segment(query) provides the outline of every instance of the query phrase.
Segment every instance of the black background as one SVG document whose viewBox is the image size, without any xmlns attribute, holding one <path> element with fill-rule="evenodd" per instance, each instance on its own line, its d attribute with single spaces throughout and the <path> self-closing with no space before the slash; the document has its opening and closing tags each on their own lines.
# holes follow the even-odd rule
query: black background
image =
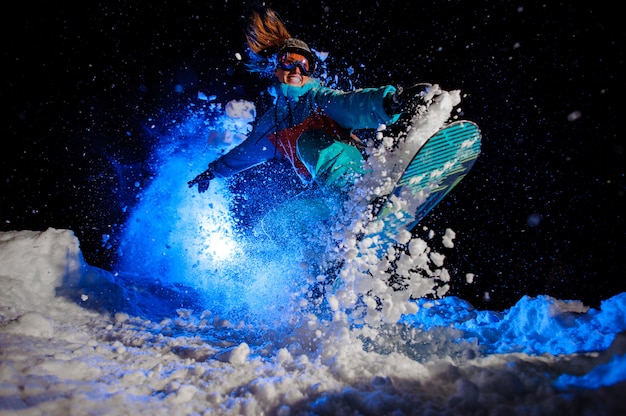
<svg viewBox="0 0 626 416">
<path fill-rule="evenodd" d="M 625 263 L 624 138 L 618 122 L 623 116 L 625 30 L 613 9 L 599 1 L 587 4 L 492 1 L 385 1 L 352 2 L 288 2 L 267 3 L 280 13 L 292 35 L 305 40 L 315 49 L 329 52 L 328 70 L 343 74 L 358 87 L 427 82 L 462 91 L 461 116 L 479 123 L 484 135 L 483 152 L 470 176 L 424 222 L 440 233 L 448 226 L 457 233 L 455 249 L 446 251 L 447 263 L 454 276 L 452 292 L 480 307 L 499 309 L 509 307 L 523 295 L 548 294 L 559 298 L 582 300 L 591 306 L 626 289 Z M 217 95 L 221 103 L 234 98 L 254 100 L 264 84 L 245 70 L 235 54 L 245 55 L 244 29 L 249 15 L 262 2 L 152 1 L 90 1 L 79 4 L 56 2 L 14 4 L 14 13 L 6 13 L 3 25 L 2 134 L 1 230 L 43 230 L 49 227 L 73 229 L 80 241 L 87 263 L 109 270 L 115 258 L 115 245 L 102 244 L 102 234 L 117 234 L 140 188 L 150 181 L 150 151 L 165 115 L 186 107 L 200 90 Z M 462 276 L 469 272 L 477 274 L 473 285 L 464 284 Z M 173 91 L 176 84 L 184 86 L 182 93 Z"/>
</svg>

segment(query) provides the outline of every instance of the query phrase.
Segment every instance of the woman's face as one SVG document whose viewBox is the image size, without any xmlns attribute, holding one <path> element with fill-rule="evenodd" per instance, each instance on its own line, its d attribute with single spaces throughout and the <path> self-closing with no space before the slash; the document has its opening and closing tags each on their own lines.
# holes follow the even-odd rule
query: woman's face
<svg viewBox="0 0 626 416">
<path fill-rule="evenodd" d="M 295 67 L 294 69 L 290 70 L 286 70 L 278 68 L 275 70 L 275 74 L 279 82 L 290 85 L 295 86 L 302 86 L 308 81 L 310 77 L 302 75 L 299 68 Z"/>
<path fill-rule="evenodd" d="M 293 53 L 286 53 L 279 57 L 277 66 L 275 70 L 275 75 L 279 82 L 294 86 L 303 86 L 309 80 L 310 76 L 304 73 L 310 70 L 310 65 L 305 56 Z"/>
</svg>

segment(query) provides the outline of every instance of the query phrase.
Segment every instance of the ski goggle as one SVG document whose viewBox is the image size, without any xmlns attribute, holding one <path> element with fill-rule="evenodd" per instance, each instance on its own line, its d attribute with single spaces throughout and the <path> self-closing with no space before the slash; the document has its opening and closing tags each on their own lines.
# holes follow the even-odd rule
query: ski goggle
<svg viewBox="0 0 626 416">
<path fill-rule="evenodd" d="M 304 76 L 309 76 L 312 74 L 313 70 L 309 61 L 306 57 L 300 54 L 288 52 L 286 52 L 279 55 L 277 61 L 277 67 L 284 70 L 291 71 L 298 67 Z"/>
</svg>

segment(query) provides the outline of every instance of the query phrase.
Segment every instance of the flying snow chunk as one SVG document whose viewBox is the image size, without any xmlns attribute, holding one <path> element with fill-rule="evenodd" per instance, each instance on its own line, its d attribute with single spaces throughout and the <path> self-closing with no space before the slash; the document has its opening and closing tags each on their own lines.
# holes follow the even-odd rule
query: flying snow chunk
<svg viewBox="0 0 626 416">
<path fill-rule="evenodd" d="M 445 234 L 442 238 L 442 242 L 445 247 L 449 248 L 453 248 L 454 244 L 453 240 L 455 239 L 456 235 L 454 231 L 448 228 L 445 233 Z"/>
<path fill-rule="evenodd" d="M 326 60 L 329 54 L 328 52 L 318 51 L 314 51 L 315 54 L 320 61 L 323 62 Z"/>
<path fill-rule="evenodd" d="M 527 219 L 527 224 L 531 227 L 535 227 L 541 224 L 541 219 L 542 219 L 540 214 L 535 213 L 530 215 L 529 215 Z"/>
<path fill-rule="evenodd" d="M 214 95 L 207 95 L 203 92 L 202 91 L 198 91 L 198 93 L 197 97 L 199 100 L 206 101 L 212 101 L 216 100 L 217 97 Z"/>
<path fill-rule="evenodd" d="M 434 264 L 438 267 L 442 267 L 444 263 L 445 255 L 443 255 L 439 253 L 432 252 L 431 254 L 430 252 L 430 258 L 433 263 Z"/>
<path fill-rule="evenodd" d="M 221 148 L 225 151 L 239 144 L 245 139 L 252 129 L 252 123 L 256 117 L 256 108 L 253 102 L 242 100 L 232 100 L 226 104 L 224 115 L 219 119 L 214 128 L 210 130 L 208 140 L 208 146 L 215 148 Z"/>
<path fill-rule="evenodd" d="M 250 122 L 254 120 L 256 116 L 256 110 L 255 106 L 252 102 L 244 100 L 232 100 L 226 104 L 225 111 L 227 116 L 234 119 L 238 119 L 242 120 L 246 122 Z"/>
<path fill-rule="evenodd" d="M 573 111 L 567 116 L 567 120 L 571 122 L 575 121 L 581 118 L 582 116 L 582 115 L 581 111 Z"/>
</svg>

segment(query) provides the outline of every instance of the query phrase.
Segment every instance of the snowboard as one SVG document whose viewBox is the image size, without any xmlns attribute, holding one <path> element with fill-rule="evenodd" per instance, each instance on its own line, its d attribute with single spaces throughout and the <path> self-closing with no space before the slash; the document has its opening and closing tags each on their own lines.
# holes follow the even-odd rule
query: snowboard
<svg viewBox="0 0 626 416">
<path fill-rule="evenodd" d="M 386 252 L 389 247 L 407 238 L 402 231 L 411 231 L 450 191 L 456 187 L 472 168 L 480 152 L 481 146 L 481 131 L 475 123 L 468 121 L 456 121 L 443 127 L 427 140 L 418 150 L 407 166 L 391 193 L 377 201 L 372 207 L 374 225 L 371 229 L 378 230 L 369 236 L 377 242 L 379 252 Z"/>
</svg>

